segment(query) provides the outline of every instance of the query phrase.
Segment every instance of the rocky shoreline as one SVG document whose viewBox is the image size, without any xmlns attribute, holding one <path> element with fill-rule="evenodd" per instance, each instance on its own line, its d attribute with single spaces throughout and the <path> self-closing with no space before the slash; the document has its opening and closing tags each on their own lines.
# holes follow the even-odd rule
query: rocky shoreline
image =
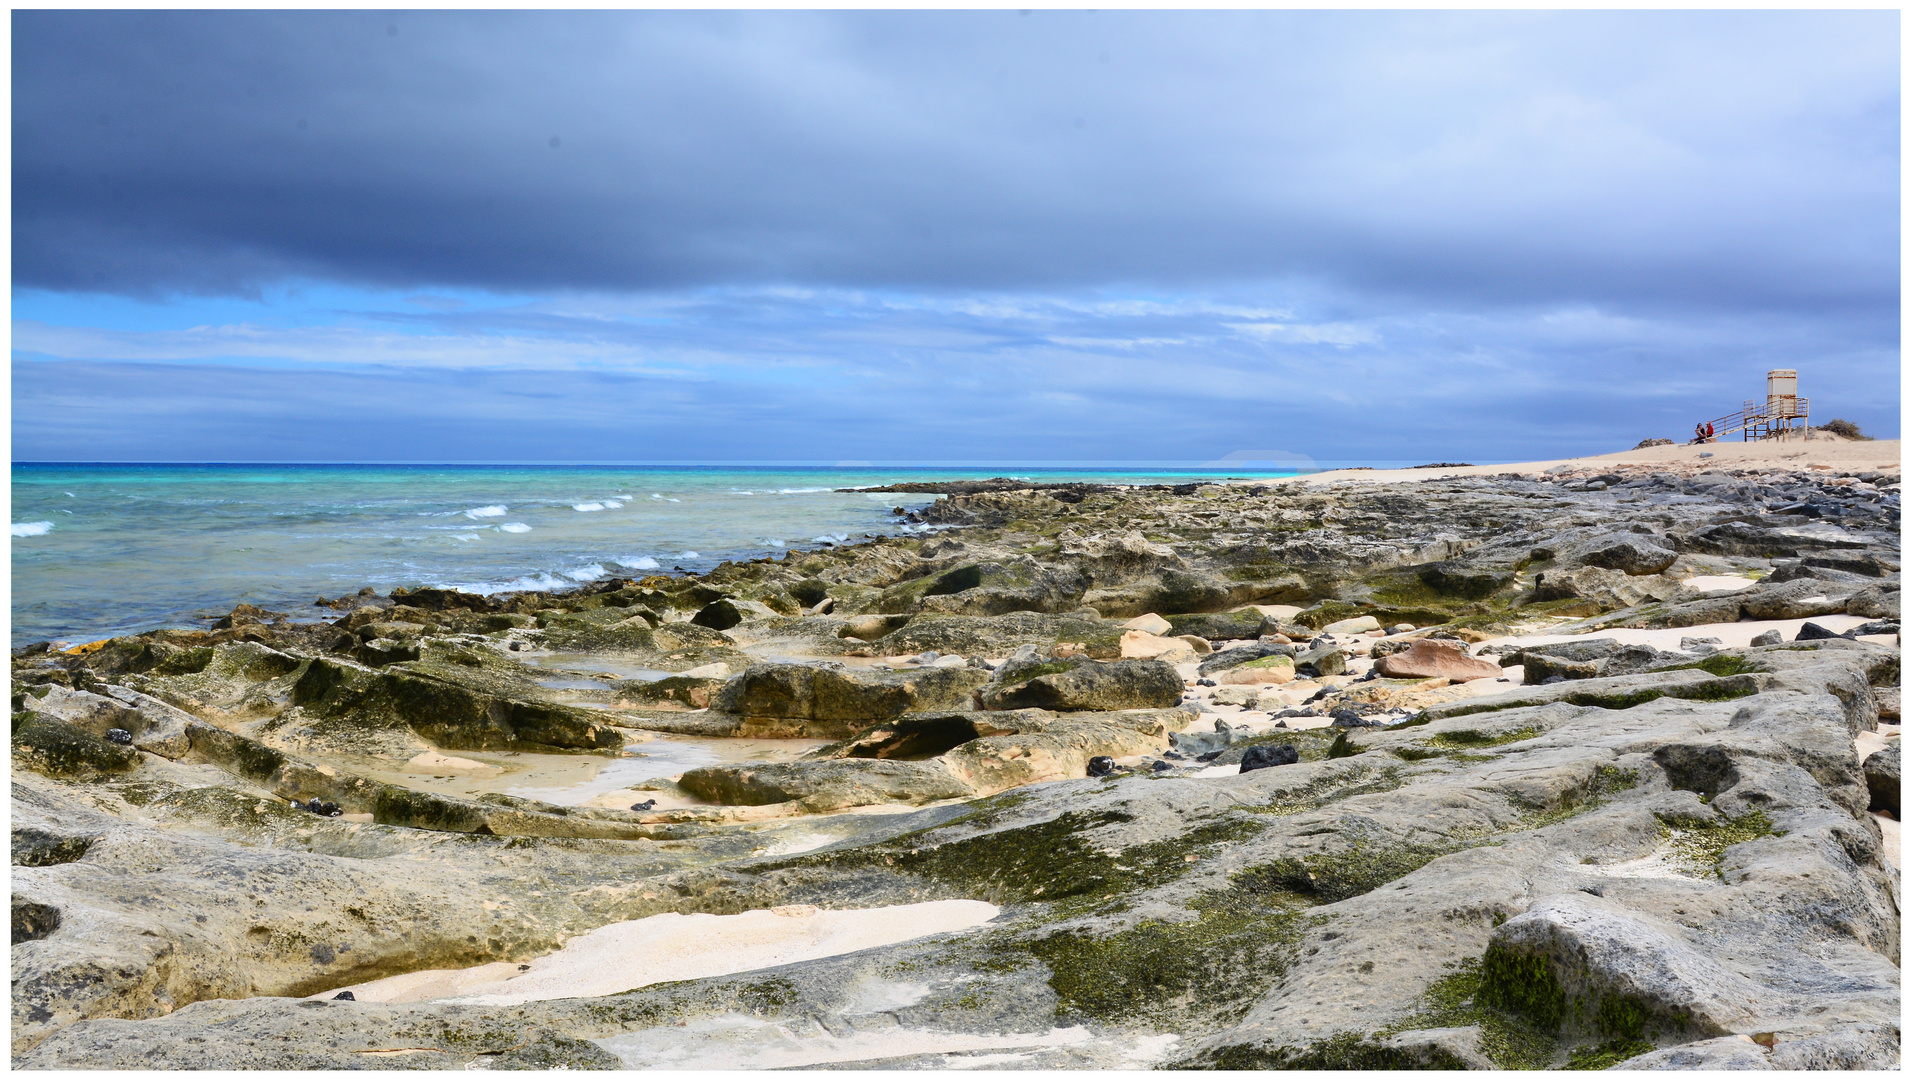
<svg viewBox="0 0 1912 1080">
<path fill-rule="evenodd" d="M 1124 487 L 964 480 L 914 517 L 935 532 L 552 592 L 486 597 L 428 588 L 320 600 L 322 619 L 241 607 L 211 627 L 15 651 L 13 662 L 13 1064 L 23 1068 L 910 1067 L 1137 1068 L 1881 1068 L 1899 1063 L 1899 469 L 1821 467 L 1798 463 L 1593 462 L 1475 475 Z M 537 983 L 558 953 L 588 971 L 599 934 L 676 927 L 642 920 L 750 916 L 750 934 L 799 938 L 829 913 L 856 910 L 904 935 L 789 962 L 740 959 L 634 989 L 503 1002 L 390 987 L 454 986 L 453 972 L 493 965 L 487 986 Z M 908 932 L 914 906 L 962 901 L 997 912 L 972 927 Z"/>
</svg>

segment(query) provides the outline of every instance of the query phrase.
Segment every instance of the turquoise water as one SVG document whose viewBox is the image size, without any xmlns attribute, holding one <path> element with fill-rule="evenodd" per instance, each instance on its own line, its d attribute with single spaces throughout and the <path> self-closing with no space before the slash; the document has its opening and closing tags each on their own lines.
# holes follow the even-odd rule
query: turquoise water
<svg viewBox="0 0 1912 1080">
<path fill-rule="evenodd" d="M 484 592 L 564 588 L 608 576 L 708 570 L 718 563 L 908 532 L 891 508 L 925 506 L 934 496 L 837 492 L 835 488 L 1000 475 L 1131 483 L 1182 482 L 1214 472 L 837 468 L 15 464 L 12 473 L 12 644 L 54 639 L 79 641 L 167 626 L 201 626 L 241 601 L 297 615 L 331 614 L 311 602 L 360 589 L 439 585 Z"/>
</svg>

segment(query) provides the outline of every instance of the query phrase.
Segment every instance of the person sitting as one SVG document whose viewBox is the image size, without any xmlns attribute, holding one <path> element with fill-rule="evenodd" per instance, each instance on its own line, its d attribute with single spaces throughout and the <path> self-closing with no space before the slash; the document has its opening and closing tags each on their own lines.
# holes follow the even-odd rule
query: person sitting
<svg viewBox="0 0 1912 1080">
<path fill-rule="evenodd" d="M 1707 434 L 1705 423 L 1698 423 L 1695 429 L 1695 438 L 1688 444 L 1690 445 L 1705 443 Z"/>
<path fill-rule="evenodd" d="M 1715 442 L 1715 431 L 1713 423 L 1709 422 L 1705 424 L 1705 441 L 1709 443 Z"/>
</svg>

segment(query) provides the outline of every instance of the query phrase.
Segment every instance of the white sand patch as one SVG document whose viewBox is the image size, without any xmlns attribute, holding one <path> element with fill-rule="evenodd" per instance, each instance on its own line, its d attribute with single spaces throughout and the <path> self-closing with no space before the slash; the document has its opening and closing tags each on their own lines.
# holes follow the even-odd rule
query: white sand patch
<svg viewBox="0 0 1912 1080">
<path fill-rule="evenodd" d="M 1610 638 L 1622 645 L 1645 644 L 1667 651 L 1679 651 L 1680 638 L 1719 638 L 1721 642 L 1716 648 L 1748 647 L 1754 636 L 1777 629 L 1786 642 L 1791 642 L 1806 622 L 1812 622 L 1836 633 L 1841 633 L 1873 620 L 1841 613 L 1803 619 L 1712 623 L 1678 628 L 1652 629 L 1616 628 L 1571 635 L 1553 634 L 1531 634 L 1491 639 L 1472 650 L 1492 644 L 1529 645 L 1548 644 L 1598 638 Z"/>
<path fill-rule="evenodd" d="M 500 767 L 469 759 L 450 756 L 426 750 L 406 761 L 406 772 L 439 775 L 482 772 L 487 771 L 503 772 Z"/>
<path fill-rule="evenodd" d="M 726 916 L 668 913 L 602 927 L 567 941 L 559 951 L 524 964 L 496 963 L 469 968 L 419 971 L 348 987 L 359 1001 L 395 1003 L 449 999 L 472 1004 L 517 1005 L 532 1001 L 615 994 L 659 982 L 712 977 L 839 955 L 979 926 L 998 915 L 1000 908 L 980 901 L 945 900 L 870 909 L 832 911 L 799 904 Z M 331 998 L 336 989 L 314 997 Z"/>
<path fill-rule="evenodd" d="M 1030 1053 L 1050 1048 L 1076 1046 L 1091 1042 L 1092 1036 L 1085 1027 L 1056 1028 L 1044 1033 L 979 1034 L 888 1026 L 877 1030 L 832 1034 L 813 1019 L 774 1021 L 739 1015 L 726 1015 L 614 1036 L 596 1041 L 631 1069 L 766 1070 L 867 1061 L 927 1054 L 962 1054 L 978 1051 L 1020 1051 Z M 988 1061 L 951 1059 L 951 1066 L 989 1067 Z M 1017 1055 L 988 1055 L 999 1063 Z"/>
<path fill-rule="evenodd" d="M 1873 753 L 1884 749 L 1892 742 L 1897 740 L 1899 731 L 1898 726 L 1881 723 L 1879 731 L 1860 731 L 1854 738 L 1856 754 L 1862 761 Z"/>
<path fill-rule="evenodd" d="M 1881 829 L 1883 838 L 1882 853 L 1884 860 L 1896 869 L 1902 870 L 1900 822 L 1882 811 L 1873 814 Z"/>
</svg>

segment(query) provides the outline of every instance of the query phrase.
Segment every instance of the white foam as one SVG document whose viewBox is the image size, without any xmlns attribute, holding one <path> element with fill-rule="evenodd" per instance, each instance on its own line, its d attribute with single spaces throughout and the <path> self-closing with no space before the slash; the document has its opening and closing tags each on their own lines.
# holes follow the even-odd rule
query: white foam
<svg viewBox="0 0 1912 1080">
<path fill-rule="evenodd" d="M 680 554 L 679 558 L 696 558 L 700 557 L 699 553 L 695 551 L 685 551 Z"/>
<path fill-rule="evenodd" d="M 77 497 L 74 493 L 70 492 L 62 492 L 68 497 L 72 497 L 76 498 Z"/>
<path fill-rule="evenodd" d="M 586 502 L 573 505 L 573 509 L 580 512 L 589 512 L 600 511 L 606 509 L 605 503 L 600 502 Z"/>
<path fill-rule="evenodd" d="M 640 570 L 650 570 L 657 569 L 661 566 L 656 559 L 648 556 L 641 556 L 634 558 L 626 558 L 616 560 L 619 564 L 628 568 Z"/>
<path fill-rule="evenodd" d="M 766 545 L 777 548 L 782 548 L 786 545 L 782 539 L 768 538 L 763 541 Z"/>
<path fill-rule="evenodd" d="M 603 506 L 607 509 L 619 509 L 623 507 L 624 503 L 614 500 L 605 500 Z"/>
<path fill-rule="evenodd" d="M 20 537 L 44 535 L 53 528 L 53 523 L 48 521 L 25 523 L 13 523 L 10 527 L 12 537 Z"/>
<path fill-rule="evenodd" d="M 461 534 L 453 538 L 463 542 L 470 542 L 479 540 L 481 538 L 476 534 Z"/>
<path fill-rule="evenodd" d="M 836 911 L 797 905 L 726 915 L 666 913 L 605 926 L 567 940 L 561 949 L 524 965 L 504 961 L 470 968 L 412 972 L 350 987 L 358 1001 L 383 1003 L 448 1000 L 471 1004 L 516 1005 L 536 1001 L 617 994 L 659 982 L 714 977 L 862 951 L 933 935 L 969 930 L 998 916 L 999 907 L 974 900 L 943 900 L 870 909 Z"/>
<path fill-rule="evenodd" d="M 555 577 L 547 573 L 541 573 L 535 576 L 522 577 L 503 584 L 478 587 L 471 590 L 487 595 L 496 592 L 538 591 L 549 591 L 570 587 L 573 582 Z"/>
<path fill-rule="evenodd" d="M 827 492 L 832 489 L 819 487 L 813 487 L 809 488 L 786 488 L 778 489 L 778 494 L 794 494 Z"/>
<path fill-rule="evenodd" d="M 600 564 L 591 564 L 574 570 L 564 572 L 565 576 L 577 582 L 588 582 L 598 580 L 606 576 L 609 572 Z"/>
<path fill-rule="evenodd" d="M 465 516 L 474 520 L 478 519 L 504 516 L 509 509 L 503 505 L 490 505 L 469 509 L 463 512 Z"/>
<path fill-rule="evenodd" d="M 532 527 L 527 524 L 514 522 L 498 525 L 497 530 L 508 533 L 525 533 L 531 531 Z"/>
</svg>

